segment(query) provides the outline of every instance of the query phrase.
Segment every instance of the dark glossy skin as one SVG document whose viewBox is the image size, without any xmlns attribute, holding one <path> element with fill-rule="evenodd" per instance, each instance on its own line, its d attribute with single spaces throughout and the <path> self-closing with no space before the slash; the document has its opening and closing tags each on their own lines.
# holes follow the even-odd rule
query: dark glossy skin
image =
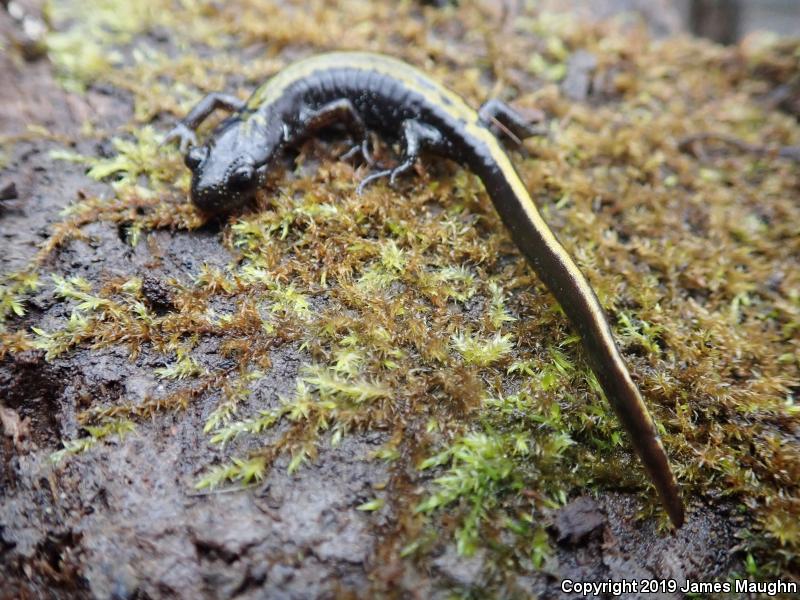
<svg viewBox="0 0 800 600">
<path fill-rule="evenodd" d="M 399 166 L 374 173 L 360 183 L 358 193 L 370 182 L 381 177 L 395 178 L 411 169 L 423 149 L 467 165 L 481 180 L 518 247 L 554 296 L 582 338 L 589 362 L 650 476 L 674 525 L 679 528 L 685 519 L 679 489 L 649 413 L 617 347 L 602 308 L 583 274 L 545 223 L 499 141 L 497 133 L 516 141 L 535 132 L 520 115 L 501 102 L 489 101 L 476 112 L 459 97 L 406 63 L 380 55 L 344 52 L 321 55 L 292 64 L 255 91 L 247 103 L 218 93 L 206 97 L 166 138 L 180 140 L 182 149 L 196 143 L 192 130 L 219 106 L 236 112 L 220 125 L 205 145 L 192 147 L 185 159 L 192 172 L 192 200 L 199 208 L 212 213 L 224 213 L 245 205 L 263 181 L 272 161 L 287 145 L 293 145 L 331 123 L 345 123 L 358 139 L 367 162 L 367 131 L 376 131 L 401 140 L 404 151 Z"/>
</svg>

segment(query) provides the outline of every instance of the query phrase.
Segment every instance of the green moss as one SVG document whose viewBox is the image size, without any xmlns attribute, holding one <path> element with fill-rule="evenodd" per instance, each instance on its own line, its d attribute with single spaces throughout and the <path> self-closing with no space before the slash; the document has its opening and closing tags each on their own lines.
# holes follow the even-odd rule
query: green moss
<svg viewBox="0 0 800 600">
<path fill-rule="evenodd" d="M 453 339 L 453 345 L 455 349 L 463 358 L 465 363 L 483 367 L 491 365 L 499 361 L 510 353 L 513 347 L 511 336 L 510 334 L 504 335 L 496 334 L 492 337 L 487 339 L 481 339 L 465 334 L 458 334 Z"/>
<path fill-rule="evenodd" d="M 211 470 L 196 483 L 196 489 L 216 488 L 228 482 L 239 483 L 246 485 L 260 481 L 266 476 L 267 470 L 267 461 L 262 457 L 257 456 L 245 460 L 234 458 L 230 464 L 218 467 Z"/>
<path fill-rule="evenodd" d="M 590 278 L 611 320 L 691 503 L 730 497 L 745 516 L 738 552 L 748 573 L 781 577 L 797 571 L 800 554 L 800 453 L 792 432 L 800 418 L 796 395 L 800 379 L 800 284 L 796 164 L 782 159 L 711 148 L 699 158 L 680 150 L 677 139 L 709 129 L 769 146 L 800 144 L 798 122 L 762 105 L 765 81 L 790 85 L 798 67 L 796 45 L 764 44 L 729 50 L 686 39 L 653 43 L 639 31 L 584 25 L 566 17 L 522 12 L 496 48 L 494 25 L 477 9 L 419 12 L 413 4 L 356 3 L 361 25 L 353 28 L 351 12 L 336 3 L 319 3 L 315 27 L 287 3 L 181 3 L 155 14 L 149 1 L 115 15 L 111 2 L 83 2 L 73 17 L 60 12 L 48 48 L 72 88 L 96 81 L 112 84 L 133 98 L 134 119 L 114 136 L 115 157 L 59 156 L 86 164 L 88 176 L 111 183 L 113 198 L 86 197 L 69 209 L 24 275 L 8 275 L 0 284 L 0 356 L 39 346 L 52 361 L 66 352 L 122 344 L 134 356 L 144 347 L 166 365 L 156 375 L 178 379 L 174 390 L 146 401 L 89 407 L 79 418 L 89 427 L 123 419 L 157 418 L 164 411 L 179 411 L 213 391 L 218 402 L 206 419 L 205 432 L 226 454 L 222 465 L 208 465 L 197 486 L 250 485 L 267 476 L 276 458 L 285 457 L 292 472 L 313 461 L 319 448 L 356 431 L 379 430 L 390 438 L 374 458 L 387 461 L 391 484 L 381 496 L 360 506 L 397 520 L 397 533 L 380 541 L 384 552 L 423 559 L 443 528 L 465 554 L 484 547 L 512 572 L 541 567 L 551 554 L 540 516 L 576 493 L 639 489 L 644 517 L 661 512 L 642 470 L 630 470 L 629 446 L 560 310 L 522 261 L 477 180 L 465 170 L 426 160 L 427 173 L 395 191 L 379 184 L 360 197 L 353 192 L 361 173 L 336 158 L 340 144 L 309 143 L 301 149 L 295 173 L 277 175 L 259 199 L 259 210 L 231 220 L 224 228 L 223 242 L 235 258 L 226 268 L 203 266 L 187 284 L 169 283 L 176 309 L 160 316 L 149 310 L 136 277 L 91 285 L 77 277 L 53 277 L 52 294 L 71 305 L 71 314 L 50 332 L 18 327 L 25 305 L 53 251 L 84 235 L 83 226 L 100 221 L 124 228 L 132 245 L 154 228 L 193 229 L 205 221 L 187 202 L 188 175 L 175 148 L 160 148 L 153 117 L 182 115 L 204 92 L 224 88 L 242 96 L 294 56 L 337 46 L 345 29 L 349 48 L 377 48 L 419 64 L 477 105 L 492 93 L 515 97 L 521 107 L 544 109 L 551 118 L 549 135 L 525 142 L 528 155 L 513 158 L 546 217 Z M 292 396 L 275 405 L 254 406 L 251 391 L 270 368 L 270 351 L 289 344 L 305 360 Z M 598 57 L 597 96 L 590 105 L 568 101 L 555 85 L 571 51 L 587 49 Z M 170 54 L 140 46 L 137 33 L 156 27 L 168 30 L 176 42 Z M 225 367 L 203 366 L 195 354 L 200 341 L 218 342 Z M 454 27 L 479 34 L 453 52 L 438 36 Z M 242 62 L 242 44 L 264 44 L 272 52 Z M 203 42 L 223 47 L 219 53 L 197 52 Z"/>
<path fill-rule="evenodd" d="M 482 523 L 509 491 L 514 492 L 521 490 L 524 484 L 521 473 L 512 459 L 513 455 L 527 455 L 529 451 L 528 442 L 523 434 L 516 436 L 489 435 L 481 433 L 464 436 L 442 452 L 423 461 L 419 468 L 423 470 L 436 466 L 450 465 L 445 473 L 434 480 L 437 489 L 416 507 L 417 512 L 430 512 L 458 501 L 466 505 L 465 520 L 456 533 L 459 553 L 471 555 L 477 547 Z"/>
<path fill-rule="evenodd" d="M 134 432 L 136 428 L 134 423 L 128 420 L 120 420 L 103 423 L 102 425 L 92 426 L 87 425 L 83 427 L 89 435 L 87 436 L 64 442 L 64 448 L 51 454 L 50 461 L 57 464 L 70 455 L 86 452 L 108 437 L 115 436 L 120 440 L 130 433 Z"/>
<path fill-rule="evenodd" d="M 24 316 L 26 312 L 24 305 L 26 295 L 30 294 L 40 287 L 39 276 L 35 271 L 22 271 L 22 272 L 7 274 L 0 278 L 0 332 L 5 331 L 4 327 L 4 323 L 7 317 L 14 314 L 18 317 Z"/>
</svg>

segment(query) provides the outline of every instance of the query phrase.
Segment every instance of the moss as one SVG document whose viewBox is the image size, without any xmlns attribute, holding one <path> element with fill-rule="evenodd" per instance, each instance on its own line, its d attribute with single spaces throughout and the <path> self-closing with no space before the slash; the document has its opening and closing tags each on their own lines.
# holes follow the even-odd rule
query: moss
<svg viewBox="0 0 800 600">
<path fill-rule="evenodd" d="M 121 440 L 127 435 L 135 431 L 135 424 L 128 420 L 118 420 L 116 421 L 109 421 L 100 425 L 92 426 L 87 425 L 83 427 L 89 435 L 87 436 L 64 442 L 64 448 L 55 452 L 50 455 L 50 461 L 57 464 L 70 455 L 86 452 L 107 438 L 115 436 Z"/>
<path fill-rule="evenodd" d="M 5 321 L 9 316 L 14 315 L 21 317 L 25 315 L 24 300 L 25 296 L 35 291 L 40 285 L 38 273 L 31 270 L 4 275 L 0 280 L 0 332 L 5 331 L 4 326 Z"/>
<path fill-rule="evenodd" d="M 519 492 L 524 485 L 521 474 L 511 457 L 515 455 L 527 456 L 530 451 L 526 435 L 504 436 L 472 433 L 462 437 L 444 451 L 425 460 L 418 468 L 425 469 L 446 464 L 450 467 L 445 473 L 434 480 L 436 490 L 416 507 L 417 512 L 430 512 L 458 501 L 466 504 L 466 516 L 456 535 L 459 553 L 472 555 L 478 544 L 482 521 L 495 509 L 497 504 L 510 492 Z"/>
<path fill-rule="evenodd" d="M 385 551 L 422 561 L 443 528 L 466 554 L 484 546 L 510 571 L 542 566 L 550 553 L 541 515 L 574 494 L 624 488 L 640 491 L 644 517 L 661 513 L 641 469 L 631 469 L 629 447 L 561 312 L 518 255 L 475 176 L 440 161 L 426 161 L 423 173 L 396 191 L 379 184 L 360 197 L 353 192 L 360 173 L 336 158 L 340 143 L 309 142 L 301 149 L 294 174 L 277 174 L 259 200 L 259 210 L 233 218 L 224 227 L 223 242 L 235 258 L 226 268 L 205 266 L 186 284 L 170 283 L 176 310 L 161 315 L 151 312 L 134 277 L 91 285 L 75 277 L 47 277 L 44 260 L 98 221 L 123 226 L 132 245 L 154 228 L 193 229 L 205 221 L 186 201 L 189 178 L 175 149 L 160 148 L 153 117 L 182 115 L 203 92 L 224 88 L 241 96 L 296 55 L 334 47 L 347 29 L 349 47 L 383 50 L 425 67 L 476 105 L 492 93 L 516 98 L 520 106 L 545 110 L 552 118 L 548 135 L 526 142 L 527 154 L 514 159 L 544 214 L 590 278 L 612 321 L 636 379 L 653 413 L 691 503 L 730 497 L 746 518 L 737 550 L 748 572 L 787 577 L 797 570 L 800 553 L 800 451 L 797 447 L 800 307 L 798 172 L 791 160 L 708 147 L 700 158 L 682 151 L 676 140 L 709 129 L 768 147 L 799 144 L 798 122 L 762 104 L 766 81 L 789 82 L 797 51 L 782 43 L 726 49 L 686 38 L 653 43 L 641 30 L 579 23 L 566 17 L 524 12 L 508 28 L 502 47 L 493 45 L 496 23 L 476 7 L 447 12 L 367 2 L 313 2 L 314 20 L 295 3 L 243 2 L 218 5 L 183 2 L 155 15 L 144 2 L 121 29 L 108 2 L 79 3 L 93 20 L 58 18 L 48 47 L 68 82 L 109 82 L 132 97 L 135 119 L 116 134 L 112 159 L 63 155 L 87 165 L 87 175 L 112 183 L 113 198 L 84 197 L 65 214 L 26 273 L 6 276 L 0 289 L 0 356 L 38 345 L 54 360 L 67 351 L 125 345 L 133 357 L 145 347 L 165 364 L 156 375 L 184 380 L 162 397 L 92 406 L 79 416 L 88 428 L 110 420 L 154 418 L 166 411 L 179 411 L 214 391 L 219 402 L 206 420 L 205 431 L 227 456 L 223 465 L 208 465 L 197 486 L 250 485 L 266 476 L 278 457 L 286 455 L 290 472 L 314 460 L 317 449 L 355 431 L 380 430 L 390 439 L 374 458 L 387 461 L 391 481 L 382 494 L 359 508 L 393 515 L 398 528 L 381 542 Z M 285 344 L 306 358 L 291 398 L 252 409 L 251 391 L 270 368 L 270 352 Z M 19 329 L 19 316 L 37 280 L 50 281 L 53 294 L 71 305 L 71 314 L 53 331 Z M 592 104 L 569 102 L 555 86 L 569 52 L 587 50 L 599 59 Z M 164 27 L 176 41 L 172 52 L 142 47 L 138 33 Z M 225 366 L 204 366 L 196 354 L 201 341 L 217 342 Z M 271 51 L 249 61 L 238 60 L 243 47 L 262 43 Z M 199 46 L 213 41 L 222 51 L 200 54 Z"/>
<path fill-rule="evenodd" d="M 246 485 L 260 481 L 266 476 L 267 470 L 267 463 L 264 457 L 256 456 L 245 460 L 243 459 L 234 458 L 230 464 L 225 465 L 213 468 L 197 482 L 196 488 L 201 490 L 207 488 L 216 488 L 228 482 L 240 483 Z"/>
<path fill-rule="evenodd" d="M 492 337 L 487 339 L 480 339 L 464 334 L 458 334 L 453 339 L 453 345 L 455 349 L 462 357 L 465 363 L 475 365 L 481 367 L 486 367 L 499 361 L 510 353 L 513 347 L 510 334 L 504 335 L 496 334 Z"/>
</svg>

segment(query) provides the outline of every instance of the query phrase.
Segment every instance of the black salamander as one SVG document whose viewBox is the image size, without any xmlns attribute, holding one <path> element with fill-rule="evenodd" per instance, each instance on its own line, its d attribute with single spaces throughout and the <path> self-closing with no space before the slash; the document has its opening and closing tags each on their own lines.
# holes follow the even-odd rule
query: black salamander
<svg viewBox="0 0 800 600">
<path fill-rule="evenodd" d="M 318 129 L 336 123 L 345 124 L 361 143 L 359 148 L 369 163 L 368 132 L 373 131 L 400 138 L 403 153 L 398 167 L 378 171 L 362 180 L 357 190 L 383 176 L 391 181 L 412 168 L 423 149 L 456 161 L 477 173 L 517 246 L 559 303 L 581 337 L 590 364 L 656 488 L 672 523 L 679 528 L 684 520 L 684 510 L 678 486 L 651 417 L 617 347 L 605 315 L 589 283 L 542 218 L 497 136 L 502 133 L 513 139 L 533 134 L 530 125 L 511 107 L 492 99 L 475 112 L 463 99 L 408 64 L 386 56 L 351 51 L 317 55 L 288 66 L 256 90 L 247 102 L 220 92 L 208 95 L 168 134 L 167 140 L 178 140 L 192 174 L 191 199 L 200 209 L 212 213 L 226 213 L 247 203 L 264 180 L 273 160 L 283 149 L 312 135 Z M 193 130 L 218 107 L 235 113 L 221 123 L 205 145 L 198 145 Z"/>
</svg>

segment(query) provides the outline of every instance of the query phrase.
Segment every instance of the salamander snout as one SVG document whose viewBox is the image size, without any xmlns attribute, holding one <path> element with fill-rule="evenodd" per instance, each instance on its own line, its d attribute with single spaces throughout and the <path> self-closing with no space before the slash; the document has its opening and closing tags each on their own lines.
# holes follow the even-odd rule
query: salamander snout
<svg viewBox="0 0 800 600">
<path fill-rule="evenodd" d="M 185 162 L 192 172 L 191 199 L 196 206 L 205 212 L 213 214 L 223 214 L 239 208 L 252 199 L 257 188 L 259 176 L 252 157 L 241 153 L 232 160 L 224 160 L 225 156 L 218 156 L 214 149 L 207 146 L 195 146 L 185 155 Z"/>
</svg>

